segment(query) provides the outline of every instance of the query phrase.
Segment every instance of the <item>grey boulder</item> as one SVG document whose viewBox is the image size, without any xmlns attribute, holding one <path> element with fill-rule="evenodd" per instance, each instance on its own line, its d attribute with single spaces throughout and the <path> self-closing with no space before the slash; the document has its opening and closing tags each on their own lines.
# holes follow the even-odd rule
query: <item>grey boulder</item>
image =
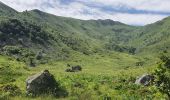
<svg viewBox="0 0 170 100">
<path fill-rule="evenodd" d="M 58 88 L 58 84 L 55 79 L 53 75 L 49 73 L 49 71 L 47 70 L 45 70 L 41 72 L 30 77 L 26 80 L 26 88 L 27 94 L 37 95 L 38 94 L 47 93 L 51 93 L 55 92 Z"/>
<path fill-rule="evenodd" d="M 145 74 L 141 76 L 136 79 L 135 84 L 140 85 L 142 85 L 147 86 L 151 84 L 154 78 L 154 76 L 153 75 Z"/>
</svg>

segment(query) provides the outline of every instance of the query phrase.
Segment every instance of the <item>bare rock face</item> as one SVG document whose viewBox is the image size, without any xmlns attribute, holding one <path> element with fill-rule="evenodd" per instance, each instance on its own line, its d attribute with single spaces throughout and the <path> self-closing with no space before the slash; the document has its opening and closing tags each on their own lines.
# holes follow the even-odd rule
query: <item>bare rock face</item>
<svg viewBox="0 0 170 100">
<path fill-rule="evenodd" d="M 30 77 L 26 80 L 26 88 L 27 94 L 29 94 L 36 95 L 44 93 L 52 93 L 56 92 L 59 88 L 58 86 L 59 86 L 54 77 L 52 74 L 50 74 L 48 70 L 45 70 L 41 72 Z"/>
<path fill-rule="evenodd" d="M 154 76 L 147 74 L 142 75 L 140 78 L 139 76 L 135 82 L 135 84 L 147 86 L 150 85 L 154 78 Z"/>
</svg>

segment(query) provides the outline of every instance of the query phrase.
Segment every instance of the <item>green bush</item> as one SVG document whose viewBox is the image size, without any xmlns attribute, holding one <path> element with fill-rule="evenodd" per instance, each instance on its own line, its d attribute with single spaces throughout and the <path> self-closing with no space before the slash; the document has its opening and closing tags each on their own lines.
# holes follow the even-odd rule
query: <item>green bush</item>
<svg viewBox="0 0 170 100">
<path fill-rule="evenodd" d="M 160 91 L 161 92 L 164 94 L 168 95 L 169 99 L 170 97 L 170 58 L 168 57 L 167 57 L 164 53 L 160 58 L 161 61 L 159 65 L 158 66 L 158 67 L 155 71 L 155 81 L 156 85 Z"/>
</svg>

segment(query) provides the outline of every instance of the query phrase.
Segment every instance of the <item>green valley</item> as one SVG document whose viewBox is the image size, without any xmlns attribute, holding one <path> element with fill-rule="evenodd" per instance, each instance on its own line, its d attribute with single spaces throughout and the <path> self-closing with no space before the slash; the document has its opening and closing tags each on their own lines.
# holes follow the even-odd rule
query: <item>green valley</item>
<svg viewBox="0 0 170 100">
<path fill-rule="evenodd" d="M 83 20 L 58 16 L 46 13 L 36 9 L 30 11 L 18 12 L 15 10 L 0 2 L 0 100 L 52 100 L 56 99 L 71 100 L 144 100 L 168 100 L 169 96 L 167 92 L 165 93 L 161 91 L 154 83 L 148 86 L 138 85 L 135 84 L 136 78 L 147 73 L 157 75 L 155 70 L 159 68 L 159 64 L 163 66 L 168 66 L 165 64 L 169 64 L 169 58 L 162 60 L 159 59 L 161 54 L 168 56 L 170 56 L 170 16 L 164 19 L 155 23 L 143 26 L 136 26 L 126 25 L 126 24 L 108 19 L 104 20 Z M 54 75 L 55 79 L 59 82 L 59 86 L 68 92 L 67 96 L 56 97 L 52 95 L 46 94 L 38 96 L 30 96 L 26 95 L 26 84 L 25 82 L 28 77 L 45 69 Z M 77 65 L 82 67 L 82 71 L 78 72 L 66 72 L 65 70 L 70 66 L 75 66 Z M 169 69 L 166 69 L 168 74 L 168 73 Z M 170 79 L 168 76 L 167 80 Z"/>
</svg>

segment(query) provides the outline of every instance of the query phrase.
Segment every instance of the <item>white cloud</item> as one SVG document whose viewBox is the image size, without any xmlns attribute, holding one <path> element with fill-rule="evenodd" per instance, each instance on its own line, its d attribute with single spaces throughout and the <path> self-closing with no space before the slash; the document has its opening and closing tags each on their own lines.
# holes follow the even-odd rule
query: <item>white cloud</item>
<svg viewBox="0 0 170 100">
<path fill-rule="evenodd" d="M 111 19 L 115 21 L 119 21 L 127 24 L 136 25 L 143 25 L 153 23 L 156 21 L 160 20 L 168 16 L 163 15 L 159 15 L 145 14 L 135 14 L 119 13 L 109 13 L 103 12 L 98 9 L 94 9 L 77 4 L 70 4 L 72 5 L 62 8 L 62 10 L 59 8 L 54 8 L 56 9 L 51 8 L 47 10 L 46 11 L 50 13 L 52 13 L 58 15 L 69 17 L 71 17 L 75 18 L 88 20 L 91 19 Z M 86 10 L 90 11 L 88 12 L 93 14 L 91 15 L 83 14 L 79 13 L 86 9 Z M 77 9 L 77 10 L 74 8 L 75 6 Z M 68 11 L 69 9 L 69 13 Z"/>
<path fill-rule="evenodd" d="M 134 0 L 79 0 L 77 1 L 84 2 L 89 3 L 89 2 L 93 3 L 97 3 L 95 4 L 99 3 L 103 5 L 112 6 L 118 6 L 125 5 L 136 9 L 143 10 L 157 11 L 161 11 L 166 12 L 166 11 L 170 12 L 170 0 L 136 0 L 138 1 Z"/>
<path fill-rule="evenodd" d="M 49 2 L 50 3 L 54 3 L 55 5 L 56 1 L 55 4 L 53 1 L 55 0 L 0 0 L 1 1 L 13 8 L 19 11 L 29 10 L 34 9 L 41 9 L 41 5 L 43 5 L 45 3 Z"/>
<path fill-rule="evenodd" d="M 142 10 L 157 11 L 165 12 L 169 11 L 170 7 L 170 0 L 149 0 L 151 1 L 145 0 L 140 0 L 136 1 L 132 0 L 89 0 L 74 0 L 78 2 L 72 2 L 66 5 L 61 4 L 59 0 L 14 0 L 0 0 L 1 1 L 15 9 L 19 11 L 29 10 L 34 9 L 39 9 L 49 13 L 61 16 L 70 17 L 81 19 L 86 19 L 84 20 L 93 19 L 110 19 L 128 24 L 135 25 L 142 25 L 149 24 L 167 17 L 167 15 L 153 14 L 131 14 L 127 12 L 127 13 L 114 12 L 114 10 L 112 13 L 103 11 L 101 9 L 94 7 L 90 7 L 86 5 L 88 4 L 93 4 L 104 5 L 110 7 L 114 7 L 114 6 L 118 7 L 124 5 L 125 5 L 128 7 L 134 8 L 138 10 Z"/>
<path fill-rule="evenodd" d="M 154 22 L 162 19 L 166 17 L 167 16 L 159 15 L 145 14 L 117 14 L 117 15 L 112 17 L 111 19 L 115 19 L 115 20 L 123 22 L 127 24 L 136 25 L 144 25 L 154 23 Z"/>
</svg>

